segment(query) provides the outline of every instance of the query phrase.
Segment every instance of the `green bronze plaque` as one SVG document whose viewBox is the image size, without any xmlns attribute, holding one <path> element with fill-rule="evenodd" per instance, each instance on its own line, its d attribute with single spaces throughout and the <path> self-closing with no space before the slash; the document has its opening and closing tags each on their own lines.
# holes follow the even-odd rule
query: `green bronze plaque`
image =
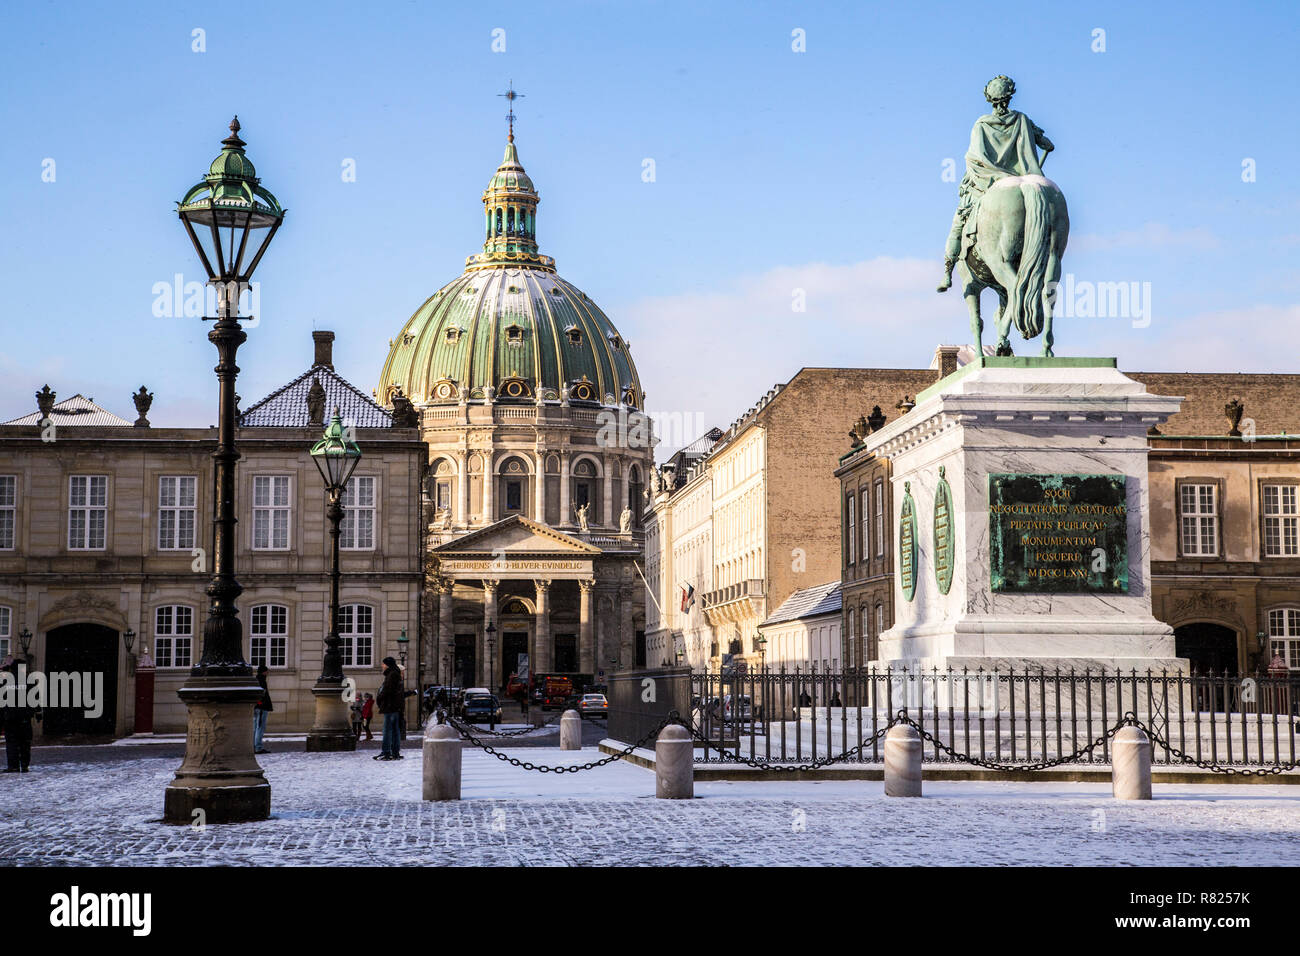
<svg viewBox="0 0 1300 956">
<path fill-rule="evenodd" d="M 948 594 L 952 584 L 955 550 L 955 529 L 951 491 L 945 477 L 945 466 L 939 466 L 939 480 L 935 493 L 933 510 L 934 560 L 934 568 L 937 586 L 942 594 Z"/>
<path fill-rule="evenodd" d="M 910 482 L 904 482 L 905 493 L 901 508 L 898 540 L 899 544 L 899 563 L 900 583 L 905 600 L 910 602 L 914 598 L 916 586 L 916 529 L 915 506 L 910 491 Z"/>
<path fill-rule="evenodd" d="M 1080 593 L 1124 593 L 1128 592 L 1126 479 L 1124 475 L 1090 474 L 1020 474 L 989 473 L 989 544 L 991 589 L 995 592 Z"/>
</svg>

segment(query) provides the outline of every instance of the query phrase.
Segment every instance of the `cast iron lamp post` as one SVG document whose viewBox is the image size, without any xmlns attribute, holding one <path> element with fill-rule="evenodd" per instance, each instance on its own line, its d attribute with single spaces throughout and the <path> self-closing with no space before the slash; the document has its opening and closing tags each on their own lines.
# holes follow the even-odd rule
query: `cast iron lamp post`
<svg viewBox="0 0 1300 956">
<path fill-rule="evenodd" d="M 211 600 L 203 632 L 202 656 L 178 692 L 189 713 L 185 759 L 165 791 L 164 820 L 177 824 L 238 822 L 267 819 L 270 813 L 270 787 L 253 755 L 252 706 L 263 692 L 243 654 L 243 630 L 235 602 L 243 590 L 235 578 L 235 465 L 240 457 L 235 444 L 237 349 L 247 338 L 238 318 L 239 298 L 286 215 L 275 197 L 263 187 L 238 135 L 240 127 L 236 118 L 207 174 L 178 202 L 177 211 L 217 295 L 218 314 L 207 338 L 218 348 L 217 376 L 219 388 L 218 445 L 214 454 L 215 478 L 213 577 L 205 592 Z"/>
<path fill-rule="evenodd" d="M 765 669 L 765 658 L 767 639 L 763 634 L 758 633 L 755 638 L 754 643 L 760 654 L 760 667 Z"/>
<path fill-rule="evenodd" d="M 135 642 L 136 632 L 132 629 L 128 627 L 123 633 L 123 641 L 127 656 L 128 676 L 134 676 L 135 672 L 135 659 L 131 652 Z"/>
<path fill-rule="evenodd" d="M 360 448 L 345 433 L 337 405 L 322 438 L 311 447 L 310 455 L 322 477 L 327 495 L 326 516 L 330 524 L 331 547 L 329 625 L 325 638 L 322 671 L 311 691 L 316 699 L 315 720 L 307 735 L 306 752 L 334 752 L 355 750 L 357 740 L 351 731 L 347 703 L 344 699 L 341 642 L 339 634 L 340 544 L 341 521 L 344 516 L 343 499 L 347 484 L 362 455 Z"/>
<path fill-rule="evenodd" d="M 490 692 L 494 693 L 497 691 L 491 685 L 496 682 L 494 656 L 496 626 L 490 621 L 486 628 L 487 642 L 489 653 L 489 665 L 487 686 Z"/>
<path fill-rule="evenodd" d="M 29 651 L 33 637 L 32 633 L 29 629 L 25 628 L 19 633 L 19 642 L 22 652 L 24 662 L 29 662 Z"/>
<path fill-rule="evenodd" d="M 407 700 L 407 694 L 405 681 L 408 656 L 409 639 L 404 627 L 396 640 L 398 648 L 398 658 L 400 666 L 402 689 L 402 720 L 403 734 L 405 731 Z"/>
</svg>

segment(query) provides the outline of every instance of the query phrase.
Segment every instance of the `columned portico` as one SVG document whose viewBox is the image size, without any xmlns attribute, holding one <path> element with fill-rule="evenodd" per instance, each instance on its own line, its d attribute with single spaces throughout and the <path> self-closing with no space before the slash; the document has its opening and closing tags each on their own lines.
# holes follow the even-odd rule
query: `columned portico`
<svg viewBox="0 0 1300 956">
<path fill-rule="evenodd" d="M 552 666 L 552 654 L 553 646 L 550 624 L 549 594 L 551 587 L 551 580 L 535 580 L 536 604 L 535 642 L 532 671 L 536 673 L 548 673 Z"/>
</svg>

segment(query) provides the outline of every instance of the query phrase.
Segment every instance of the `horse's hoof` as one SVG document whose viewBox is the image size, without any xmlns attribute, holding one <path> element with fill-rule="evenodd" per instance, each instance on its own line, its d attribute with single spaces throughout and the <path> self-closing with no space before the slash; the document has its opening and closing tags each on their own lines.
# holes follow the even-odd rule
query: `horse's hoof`
<svg viewBox="0 0 1300 956">
<path fill-rule="evenodd" d="M 996 352 L 996 356 L 1001 357 L 1010 357 L 1014 354 L 1009 342 L 1003 342 L 998 345 Z"/>
</svg>

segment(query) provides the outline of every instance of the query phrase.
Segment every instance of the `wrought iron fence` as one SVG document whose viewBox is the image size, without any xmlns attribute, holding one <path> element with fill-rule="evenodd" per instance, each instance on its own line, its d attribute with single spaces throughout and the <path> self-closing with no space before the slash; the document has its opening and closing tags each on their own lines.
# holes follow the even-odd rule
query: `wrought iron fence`
<svg viewBox="0 0 1300 956">
<path fill-rule="evenodd" d="M 719 673 L 691 672 L 690 720 L 697 731 L 697 762 L 751 761 L 775 765 L 823 761 L 841 754 L 846 762 L 876 762 L 884 759 L 879 732 L 902 709 L 933 738 L 922 751 L 927 762 L 951 762 L 941 746 L 997 763 L 1032 764 L 1070 756 L 1130 712 L 1190 758 L 1217 765 L 1294 766 L 1300 725 L 1300 678 L 1260 674 L 1248 676 L 1120 670 L 930 670 L 886 669 L 817 670 L 736 669 Z M 1109 741 L 1080 759 L 1078 763 L 1109 763 Z M 1185 762 L 1157 746 L 1152 759 L 1161 765 Z"/>
</svg>

